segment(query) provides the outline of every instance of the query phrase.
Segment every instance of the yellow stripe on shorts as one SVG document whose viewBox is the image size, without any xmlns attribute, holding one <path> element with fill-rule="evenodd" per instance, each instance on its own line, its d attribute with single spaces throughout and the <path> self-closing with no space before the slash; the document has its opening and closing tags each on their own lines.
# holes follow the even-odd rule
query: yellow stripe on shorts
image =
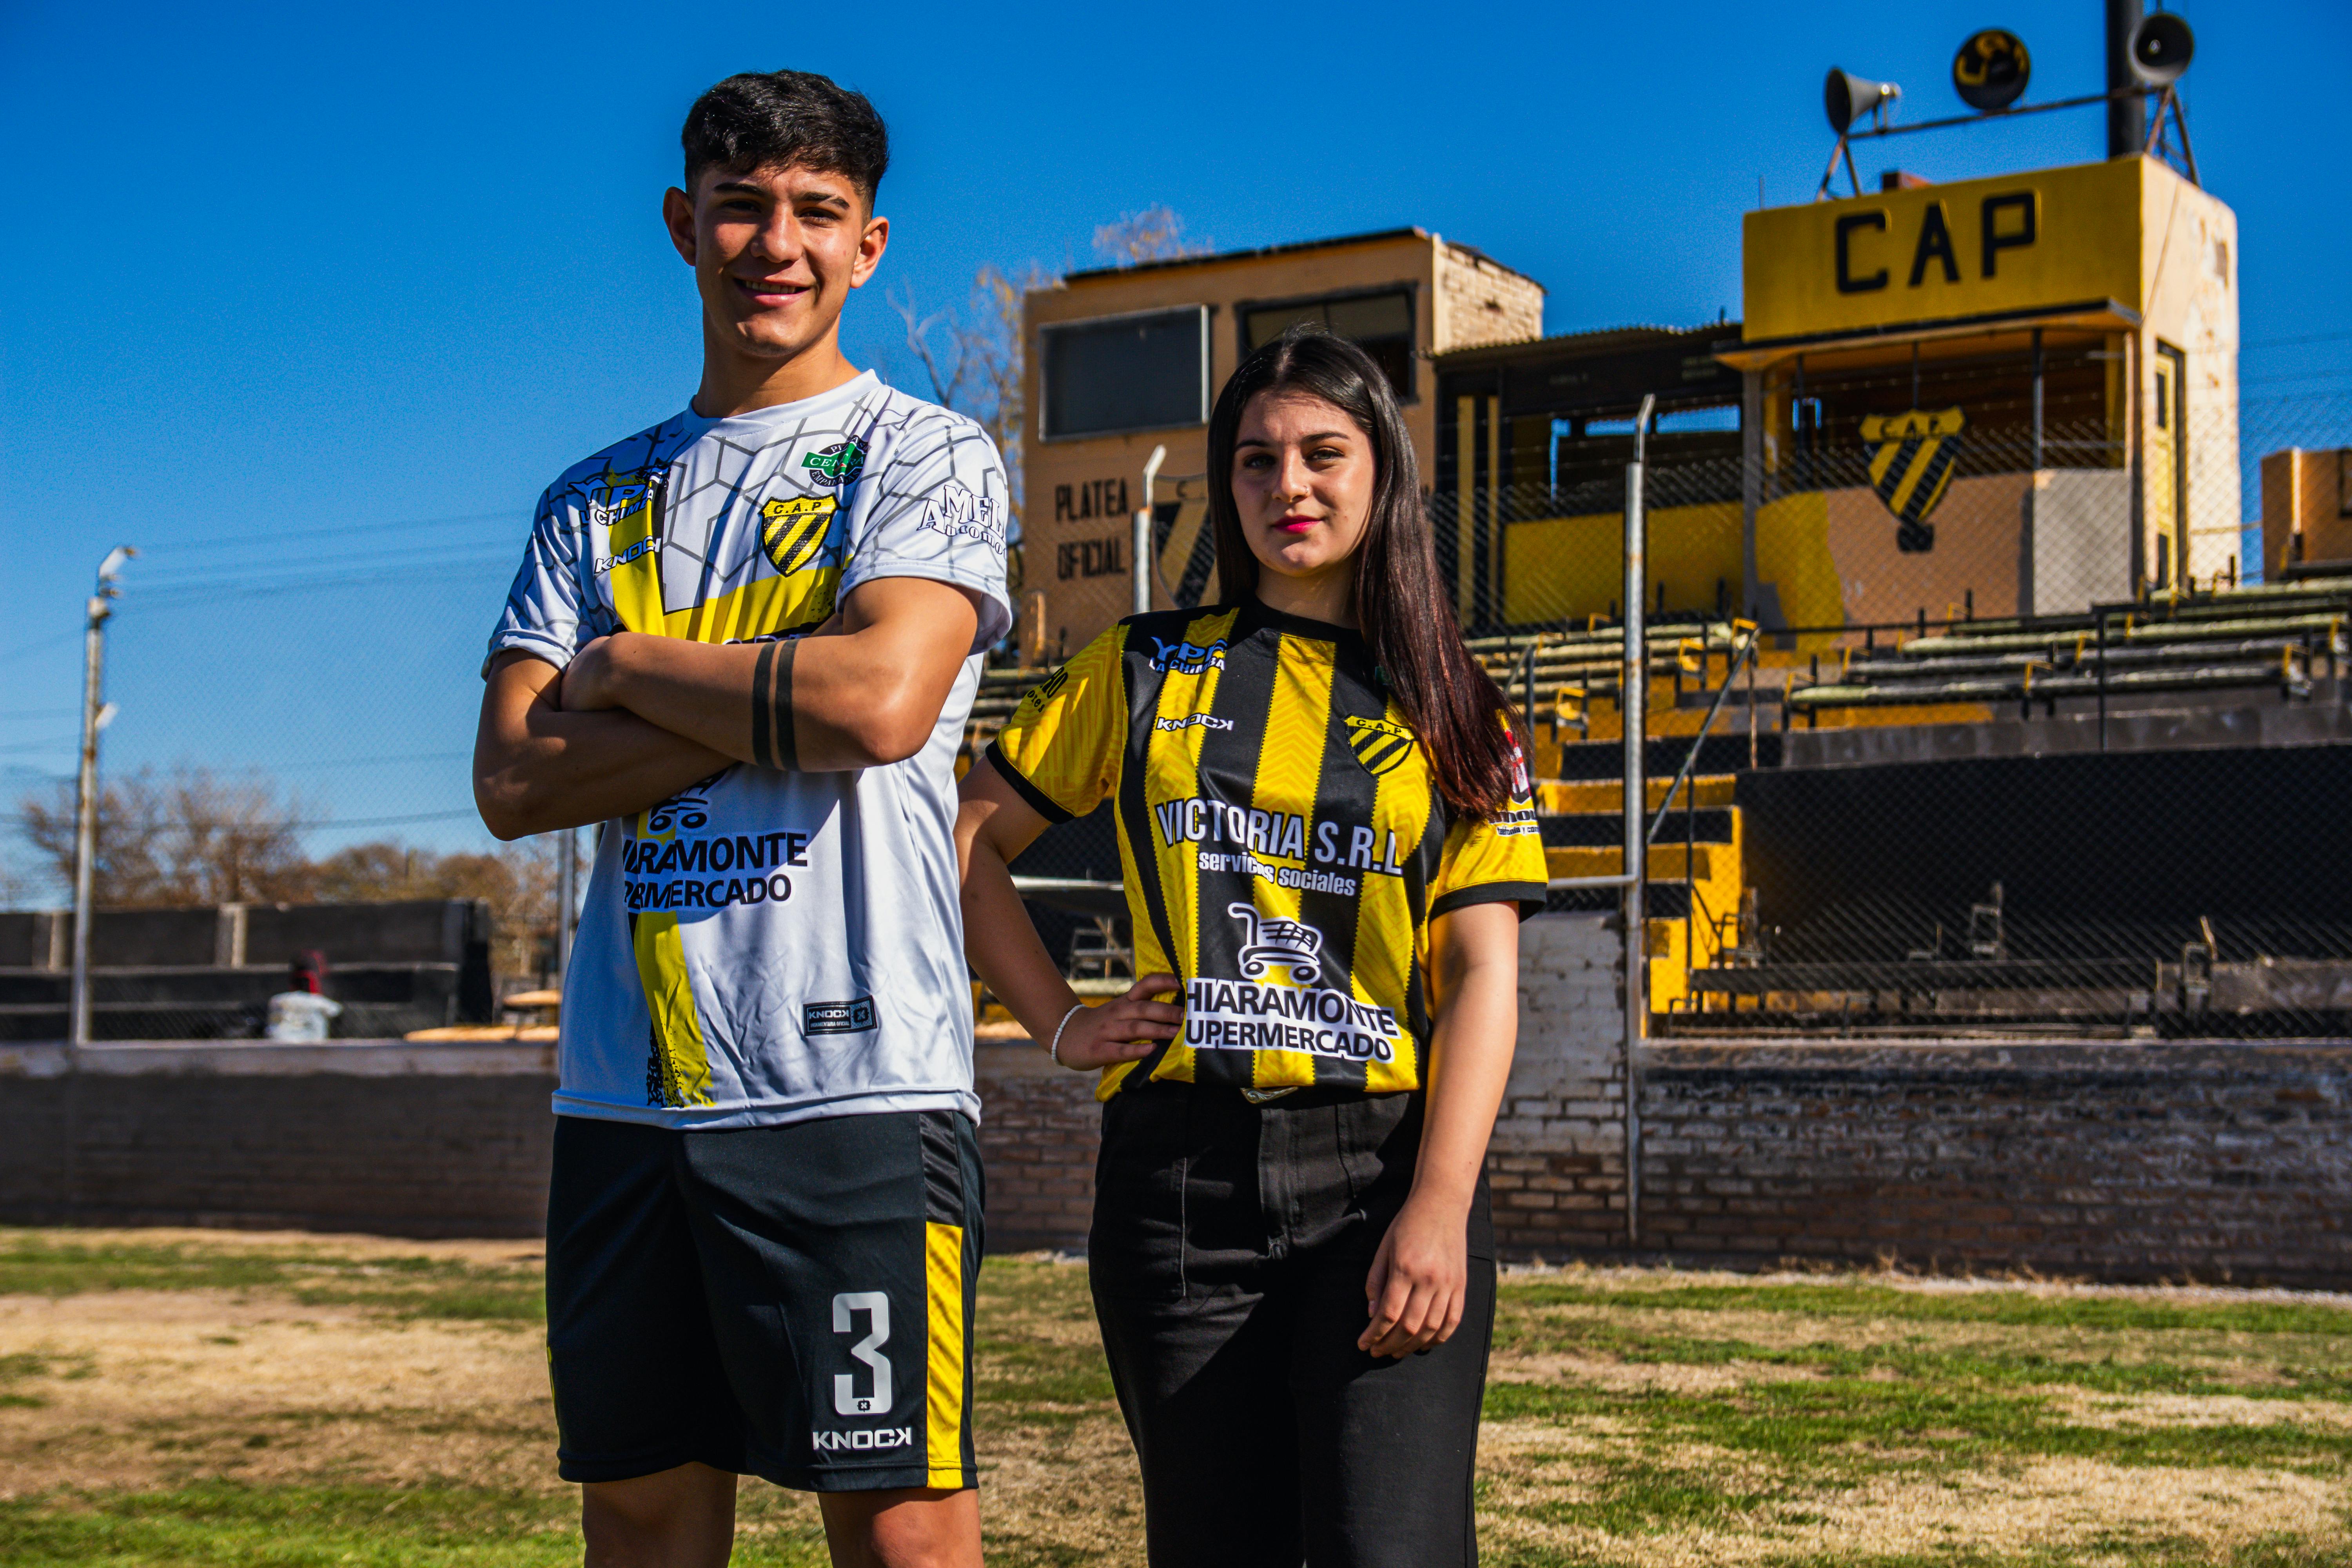
<svg viewBox="0 0 2352 1568">
<path fill-rule="evenodd" d="M 926 1236 L 929 1330 L 927 1379 L 928 1487 L 957 1490 L 969 1485 L 963 1459 L 966 1331 L 962 1271 L 963 1229 L 960 1226 L 927 1222 Z"/>
</svg>

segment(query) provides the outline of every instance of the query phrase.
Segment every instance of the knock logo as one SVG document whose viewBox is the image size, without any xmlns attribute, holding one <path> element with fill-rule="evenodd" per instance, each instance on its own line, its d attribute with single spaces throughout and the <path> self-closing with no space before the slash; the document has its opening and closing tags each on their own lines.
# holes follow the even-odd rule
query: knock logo
<svg viewBox="0 0 2352 1568">
<path fill-rule="evenodd" d="M 1960 447 L 1959 434 L 1964 423 L 1962 411 L 1956 407 L 1939 411 L 1913 410 L 1898 415 L 1864 417 L 1860 425 L 1861 437 L 1872 448 L 1870 470 L 1874 490 L 1898 521 L 1897 546 L 1904 552 L 1923 552 L 1933 549 L 1935 531 L 1926 521 L 1946 493 Z"/>
<path fill-rule="evenodd" d="M 762 548 L 780 575 L 789 576 L 805 568 L 814 559 L 828 535 L 830 521 L 838 508 L 835 496 L 823 496 L 770 500 L 761 508 L 761 541 Z"/>
<path fill-rule="evenodd" d="M 1416 742 L 1412 731 L 1388 721 L 1349 716 L 1345 720 L 1350 751 L 1370 773 L 1377 776 L 1396 768 L 1411 756 Z"/>
</svg>

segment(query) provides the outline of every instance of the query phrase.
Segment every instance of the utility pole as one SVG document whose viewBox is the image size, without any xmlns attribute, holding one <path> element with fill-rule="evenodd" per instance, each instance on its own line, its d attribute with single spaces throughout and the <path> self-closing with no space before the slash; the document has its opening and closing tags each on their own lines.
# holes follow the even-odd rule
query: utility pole
<svg viewBox="0 0 2352 1568">
<path fill-rule="evenodd" d="M 78 1051 L 89 1044 L 90 1000 L 89 958 L 98 797 L 97 759 L 100 733 L 112 719 L 117 709 L 103 700 L 104 628 L 119 590 L 113 585 L 124 563 L 137 552 L 130 546 L 119 546 L 107 555 L 99 569 L 95 588 L 87 604 L 84 721 L 78 782 L 73 929 L 68 1047 Z"/>
<path fill-rule="evenodd" d="M 1152 557 L 1152 492 L 1158 473 L 1166 458 L 1165 445 L 1156 445 L 1143 469 L 1141 504 L 1134 513 L 1131 548 L 1133 582 L 1133 614 L 1149 614 L 1151 608 L 1151 580 L 1149 563 Z"/>
<path fill-rule="evenodd" d="M 564 984 L 575 925 L 576 895 L 577 828 L 567 828 L 558 833 L 557 900 L 559 908 L 554 958 L 554 984 L 559 991 Z"/>
<path fill-rule="evenodd" d="M 2147 132 L 2143 99 L 2137 94 L 2142 83 L 2132 68 L 2130 51 L 2133 34 L 2144 17 L 2142 0 L 2105 0 L 2105 84 L 2111 97 L 2107 105 L 2107 157 L 2112 158 L 2140 154 L 2146 146 Z"/>
<path fill-rule="evenodd" d="M 1636 416 L 1633 461 L 1627 467 L 1624 519 L 1624 621 L 1620 692 L 1624 749 L 1624 859 L 1623 863 L 1624 996 L 1625 1151 L 1628 1246 L 1640 1246 L 1642 1131 L 1640 1053 L 1650 1007 L 1646 942 L 1646 683 L 1645 445 L 1656 398 L 1645 394 Z"/>
</svg>

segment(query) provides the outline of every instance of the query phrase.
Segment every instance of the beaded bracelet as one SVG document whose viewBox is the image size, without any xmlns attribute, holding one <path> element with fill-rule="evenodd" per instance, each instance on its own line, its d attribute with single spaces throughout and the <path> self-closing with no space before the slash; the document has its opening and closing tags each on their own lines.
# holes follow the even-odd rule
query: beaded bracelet
<svg viewBox="0 0 2352 1568">
<path fill-rule="evenodd" d="M 1049 1048 L 1049 1057 L 1055 1066 L 1062 1066 L 1058 1054 L 1058 1047 L 1064 1032 L 1072 1017 L 1086 1008 L 1087 1005 L 1082 1000 L 1072 1006 L 1058 1025 Z"/>
</svg>

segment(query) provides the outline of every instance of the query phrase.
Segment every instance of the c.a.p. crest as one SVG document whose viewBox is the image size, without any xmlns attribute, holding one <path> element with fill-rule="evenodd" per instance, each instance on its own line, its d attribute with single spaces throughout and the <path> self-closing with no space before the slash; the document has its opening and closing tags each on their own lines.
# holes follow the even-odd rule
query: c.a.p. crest
<svg viewBox="0 0 2352 1568">
<path fill-rule="evenodd" d="M 1366 770 L 1377 777 L 1402 763 L 1412 753 L 1416 742 L 1412 731 L 1386 720 L 1348 716 L 1345 720 L 1350 750 Z"/>
<path fill-rule="evenodd" d="M 762 548 L 780 575 L 789 576 L 807 566 L 817 555 L 827 536 L 832 518 L 838 509 L 835 497 L 827 495 L 769 500 L 761 508 L 761 538 Z"/>
<path fill-rule="evenodd" d="M 1899 415 L 1866 416 L 1860 421 L 1860 435 L 1872 448 L 1870 471 L 1874 490 L 1898 521 L 1897 549 L 1913 553 L 1933 548 L 1934 531 L 1926 521 L 1947 490 L 1960 447 L 1958 435 L 1965 422 L 1961 409 L 1955 407 L 1938 411 L 1912 410 Z"/>
</svg>

